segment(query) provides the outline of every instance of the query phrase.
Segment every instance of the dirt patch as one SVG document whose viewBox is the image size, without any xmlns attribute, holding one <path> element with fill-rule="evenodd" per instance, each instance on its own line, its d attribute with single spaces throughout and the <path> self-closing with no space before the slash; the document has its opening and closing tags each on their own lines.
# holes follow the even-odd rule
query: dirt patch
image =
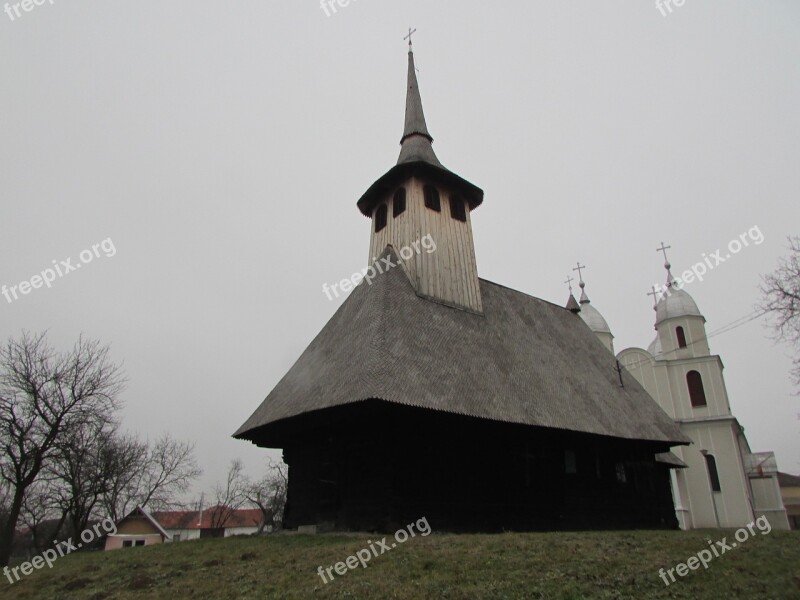
<svg viewBox="0 0 800 600">
<path fill-rule="evenodd" d="M 72 591 L 82 589 L 87 586 L 91 584 L 93 580 L 86 578 L 80 578 L 67 582 L 62 588 L 67 591 Z"/>
<path fill-rule="evenodd" d="M 223 565 L 223 561 L 218 559 L 207 561 L 202 565 L 205 567 L 210 567 L 219 566 Z"/>
<path fill-rule="evenodd" d="M 146 589 L 152 586 L 155 581 L 147 575 L 138 575 L 131 579 L 128 588 L 134 590 L 139 590 Z"/>
</svg>

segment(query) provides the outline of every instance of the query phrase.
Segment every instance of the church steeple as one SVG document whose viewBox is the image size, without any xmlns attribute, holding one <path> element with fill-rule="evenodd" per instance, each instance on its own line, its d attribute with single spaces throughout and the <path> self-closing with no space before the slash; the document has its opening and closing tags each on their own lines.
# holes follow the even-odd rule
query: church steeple
<svg viewBox="0 0 800 600">
<path fill-rule="evenodd" d="M 667 358 L 685 358 L 691 356 L 709 356 L 710 352 L 705 329 L 705 319 L 694 300 L 683 288 L 683 282 L 675 279 L 671 272 L 671 264 L 667 257 L 666 250 L 671 248 L 662 242 L 657 251 L 664 253 L 664 267 L 667 273 L 666 285 L 654 308 L 656 312 L 655 326 L 662 351 Z"/>
<path fill-rule="evenodd" d="M 405 114 L 405 124 L 401 144 L 401 150 L 397 164 L 419 161 L 426 162 L 435 166 L 442 167 L 432 147 L 433 139 L 428 130 L 424 114 L 417 78 L 412 46 L 409 44 L 408 61 L 407 92 Z"/>
<path fill-rule="evenodd" d="M 369 260 L 370 265 L 390 244 L 397 253 L 413 287 L 419 296 L 472 312 L 483 313 L 471 225 L 471 212 L 483 202 L 483 190 L 443 166 L 433 151 L 432 139 L 425 118 L 417 78 L 413 51 L 409 43 L 405 118 L 398 163 L 374 183 L 358 201 L 358 209 L 372 220 Z M 428 235 L 435 245 L 435 251 L 421 252 L 412 248 Z"/>
</svg>

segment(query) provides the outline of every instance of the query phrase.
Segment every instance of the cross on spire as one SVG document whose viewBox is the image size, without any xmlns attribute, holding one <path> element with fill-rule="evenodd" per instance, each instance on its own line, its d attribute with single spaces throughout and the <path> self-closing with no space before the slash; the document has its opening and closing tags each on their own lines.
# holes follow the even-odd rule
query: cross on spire
<svg viewBox="0 0 800 600">
<path fill-rule="evenodd" d="M 669 262 L 667 256 L 666 250 L 671 248 L 671 246 L 666 246 L 662 240 L 661 245 L 661 247 L 656 249 L 657 252 L 663 252 L 665 260 L 665 264 Z"/>
<path fill-rule="evenodd" d="M 566 281 L 563 282 L 567 284 L 568 284 L 570 293 L 572 293 L 573 290 L 571 284 L 574 280 L 574 278 L 570 276 L 569 275 Z"/>
<path fill-rule="evenodd" d="M 579 260 L 577 263 L 577 267 L 572 269 L 574 271 L 578 271 L 580 284 L 583 284 L 582 275 L 582 269 L 584 269 L 587 267 L 584 265 L 580 265 L 580 264 Z"/>
<path fill-rule="evenodd" d="M 658 300 L 658 296 L 660 292 L 659 288 L 655 285 L 653 285 L 650 292 L 647 293 L 648 296 L 653 296 L 654 304 L 654 308 L 657 304 Z"/>
<path fill-rule="evenodd" d="M 665 260 L 664 267 L 667 271 L 667 290 L 671 289 L 675 282 L 671 273 L 671 265 L 667 257 L 666 250 L 671 248 L 671 246 L 666 246 L 662 240 L 661 247 L 656 249 L 657 252 L 663 252 Z"/>
<path fill-rule="evenodd" d="M 403 38 L 404 40 L 408 40 L 408 44 L 410 48 L 412 46 L 412 42 L 411 35 L 417 31 L 415 27 L 413 30 L 410 26 L 408 35 Z"/>
</svg>

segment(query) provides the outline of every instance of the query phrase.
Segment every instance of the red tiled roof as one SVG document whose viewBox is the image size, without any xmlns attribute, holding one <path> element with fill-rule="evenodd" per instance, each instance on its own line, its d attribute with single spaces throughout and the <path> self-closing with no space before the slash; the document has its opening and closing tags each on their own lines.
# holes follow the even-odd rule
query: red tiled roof
<svg viewBox="0 0 800 600">
<path fill-rule="evenodd" d="M 199 511 L 173 511 L 153 512 L 152 516 L 159 522 L 164 529 L 172 530 L 177 529 L 204 529 L 212 527 L 212 516 L 222 510 L 221 506 L 202 510 L 202 523 L 199 523 Z M 256 527 L 260 526 L 263 516 L 259 509 L 236 509 L 221 526 L 225 528 L 242 527 Z"/>
</svg>

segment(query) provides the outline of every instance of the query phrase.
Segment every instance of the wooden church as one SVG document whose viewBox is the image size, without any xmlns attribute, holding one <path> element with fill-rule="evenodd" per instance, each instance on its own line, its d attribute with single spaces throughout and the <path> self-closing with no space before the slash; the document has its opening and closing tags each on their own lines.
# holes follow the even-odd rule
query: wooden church
<svg viewBox="0 0 800 600">
<path fill-rule="evenodd" d="M 391 531 L 425 516 L 435 531 L 468 531 L 677 527 L 670 487 L 670 447 L 690 441 L 633 377 L 617 368 L 614 357 L 577 314 L 575 298 L 564 308 L 478 277 L 471 228 L 472 212 L 483 203 L 483 190 L 444 167 L 435 155 L 423 112 L 412 51 L 409 46 L 405 126 L 398 163 L 368 188 L 356 206 L 372 222 L 369 258 L 380 257 L 400 265 L 359 284 L 274 389 L 234 436 L 267 448 L 280 448 L 289 467 L 288 497 L 284 525 L 288 528 L 314 524 L 322 529 Z M 437 250 L 400 258 L 397 252 L 430 234 Z"/>
</svg>

